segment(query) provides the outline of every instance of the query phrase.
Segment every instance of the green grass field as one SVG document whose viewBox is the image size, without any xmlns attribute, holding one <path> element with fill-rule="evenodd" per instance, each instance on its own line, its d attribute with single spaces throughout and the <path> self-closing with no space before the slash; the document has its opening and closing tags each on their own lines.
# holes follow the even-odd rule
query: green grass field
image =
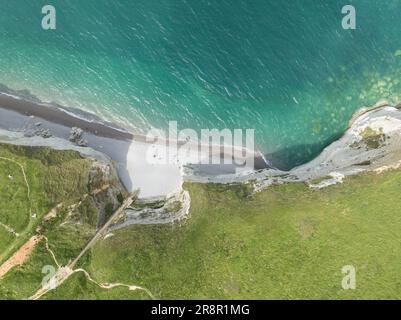
<svg viewBox="0 0 401 320">
<path fill-rule="evenodd" d="M 83 158 L 76 152 L 68 151 L 57 151 L 46 148 L 38 148 L 22 147 L 0 144 L 0 264 L 6 260 L 34 234 L 36 229 L 42 222 L 42 218 L 56 205 L 61 202 L 69 203 L 77 200 L 88 190 L 87 181 L 88 170 L 91 165 L 91 161 Z M 23 270 L 29 269 L 33 262 L 29 261 L 27 265 L 12 272 L 0 281 L 0 298 L 11 297 L 24 297 L 25 287 L 32 288 L 39 283 L 29 281 L 29 277 Z M 29 196 L 27 183 L 24 178 L 22 168 L 23 168 L 29 187 Z M 13 230 L 19 233 L 17 237 L 9 230 Z M 42 278 L 40 266 L 38 278 Z M 40 262 L 42 267 L 44 262 Z"/>
<path fill-rule="evenodd" d="M 28 226 L 30 219 L 30 201 L 28 197 L 28 188 L 25 183 L 23 174 L 20 167 L 16 163 L 0 158 L 0 192 L 2 201 L 0 203 L 0 218 L 2 223 L 12 226 L 17 232 L 21 232 Z"/>
<path fill-rule="evenodd" d="M 0 252 L 2 252 L 7 249 L 7 248 L 15 238 L 12 234 L 2 227 L 0 225 Z"/>
<path fill-rule="evenodd" d="M 380 174 L 370 173 L 346 178 L 343 184 L 313 191 L 301 182 L 271 187 L 255 195 L 251 195 L 249 187 L 206 184 L 184 184 L 191 196 L 190 218 L 178 224 L 153 226 L 139 225 L 113 232 L 114 236 L 100 241 L 79 263 L 98 283 L 121 283 L 146 287 L 156 298 L 167 299 L 367 299 L 401 299 L 401 170 L 395 170 Z M 75 153 L 56 154 L 57 161 L 43 151 L 36 155 L 27 155 L 25 151 L 5 150 L 25 166 L 31 186 L 31 202 L 40 217 L 61 200 L 78 198 L 88 187 L 83 184 L 88 164 Z M 55 265 L 42 240 L 26 264 L 13 270 L 0 281 L 0 298 L 12 299 L 27 298 L 41 286 L 43 265 Z M 41 226 L 59 262 L 64 265 L 76 256 L 93 235 L 94 230 L 89 223 L 60 225 L 66 212 L 62 212 L 58 218 Z M 87 280 L 82 273 L 76 273 L 61 286 L 45 295 L 43 299 L 148 299 L 149 295 L 142 291 L 130 291 L 126 288 L 102 289 Z M 352 265 L 357 269 L 355 290 L 342 290 L 341 283 L 343 278 L 342 269 L 344 265 Z M 18 248 L 17 244 L 25 242 L 12 237 L 0 227 L 0 249 L 4 252 L 5 248 Z M 28 223 L 27 238 L 32 234 L 35 223 Z M 14 167 L 3 165 L 1 175 L 6 174 Z M 26 215 L 19 210 L 14 212 L 23 222 Z M 69 180 L 70 174 L 77 178 L 73 181 Z M 5 192 L 2 196 L 10 197 L 10 192 Z M 10 186 L 15 190 L 22 186 Z"/>
<path fill-rule="evenodd" d="M 344 184 L 320 190 L 311 190 L 303 184 L 291 184 L 272 187 L 254 196 L 249 196 L 248 189 L 240 186 L 232 186 L 188 184 L 184 187 L 190 191 L 192 201 L 191 218 L 180 225 L 148 226 L 134 226 L 116 232 L 114 236 L 99 243 L 92 251 L 83 264 L 95 279 L 102 282 L 120 282 L 140 285 L 149 289 L 159 299 L 207 299 L 346 299 L 401 298 L 401 197 L 399 191 L 401 187 L 401 171 L 393 171 L 378 175 L 372 173 L 346 179 Z M 47 298 L 127 298 L 131 295 L 123 290 L 113 294 L 91 286 L 82 278 L 72 278 L 62 287 L 50 294 Z M 344 265 L 352 265 L 357 269 L 356 290 L 343 290 L 341 284 L 343 277 L 341 270 Z"/>
</svg>

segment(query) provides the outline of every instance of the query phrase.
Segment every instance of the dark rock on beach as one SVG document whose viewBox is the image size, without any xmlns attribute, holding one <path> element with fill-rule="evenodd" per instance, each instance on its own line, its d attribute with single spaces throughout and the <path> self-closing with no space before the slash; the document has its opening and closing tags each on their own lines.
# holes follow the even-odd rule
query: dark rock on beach
<svg viewBox="0 0 401 320">
<path fill-rule="evenodd" d="M 88 146 L 88 142 L 85 138 L 84 140 L 84 134 L 83 130 L 77 127 L 73 127 L 71 130 L 69 138 L 69 140 L 79 146 L 84 147 Z"/>
</svg>

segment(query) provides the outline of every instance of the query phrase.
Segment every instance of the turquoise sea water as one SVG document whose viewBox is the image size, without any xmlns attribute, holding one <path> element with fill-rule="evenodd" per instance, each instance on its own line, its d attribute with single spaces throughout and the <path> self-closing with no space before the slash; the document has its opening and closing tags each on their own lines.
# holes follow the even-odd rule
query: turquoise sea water
<svg viewBox="0 0 401 320">
<path fill-rule="evenodd" d="M 289 167 L 309 160 L 343 132 L 353 112 L 363 105 L 370 105 L 383 98 L 393 101 L 401 101 L 401 37 L 401 0 L 284 0 L 120 0 L 54 0 L 46 2 L 35 0 L 0 0 L 0 83 L 14 90 L 24 90 L 44 101 L 49 101 L 92 112 L 106 119 L 143 130 L 151 126 L 166 128 L 169 121 L 178 121 L 179 128 L 255 128 L 257 147 L 282 166 Z M 41 7 L 49 3 L 57 8 L 57 30 L 44 32 L 41 27 Z M 343 30 L 341 8 L 347 4 L 355 5 L 357 12 L 357 30 Z"/>
</svg>

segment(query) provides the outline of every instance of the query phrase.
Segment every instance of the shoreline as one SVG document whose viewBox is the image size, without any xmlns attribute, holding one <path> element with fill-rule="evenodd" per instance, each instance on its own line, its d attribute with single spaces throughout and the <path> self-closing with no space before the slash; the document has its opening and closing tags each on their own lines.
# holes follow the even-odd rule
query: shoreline
<svg viewBox="0 0 401 320">
<path fill-rule="evenodd" d="M 401 120 L 400 105 L 391 106 L 385 101 L 381 100 L 371 107 L 359 109 L 350 120 L 348 128 L 339 139 L 331 143 L 312 160 L 289 170 L 279 170 L 267 165 L 262 156 L 253 155 L 252 167 L 239 168 L 234 165 L 214 164 L 202 164 L 199 160 L 199 149 L 194 150 L 192 143 L 176 141 L 148 141 L 145 135 L 135 134 L 100 123 L 79 118 L 55 107 L 24 100 L 7 94 L 0 93 L 0 142 L 32 146 L 46 146 L 58 149 L 73 149 L 86 156 L 98 157 L 104 156 L 112 161 L 123 184 L 129 192 L 140 189 L 140 199 L 149 199 L 163 197 L 169 197 L 182 191 L 183 181 L 206 183 L 248 183 L 253 180 L 257 191 L 275 183 L 298 182 L 307 182 L 319 178 L 326 177 L 325 186 L 343 181 L 342 177 L 365 171 L 373 170 L 393 164 L 401 150 L 401 142 L 396 136 L 390 140 L 391 147 L 386 145 L 376 150 L 353 150 L 352 143 L 361 139 L 361 128 L 365 122 L 371 122 L 373 126 L 382 126 L 390 138 L 394 133 L 393 127 L 397 128 L 395 132 L 401 134 L 401 124 L 398 131 L 398 124 Z M 72 127 L 78 127 L 83 130 L 83 137 L 88 142 L 84 148 L 68 141 Z M 52 137 L 26 136 L 26 134 L 38 128 L 43 128 L 51 132 Z M 220 151 L 207 155 L 209 159 L 221 161 L 224 155 Z M 368 160 L 374 164 L 365 167 L 358 165 Z M 177 146 L 185 146 L 184 153 L 176 149 Z M 392 121 L 383 122 L 383 117 Z M 243 152 L 234 148 L 234 152 Z"/>
<path fill-rule="evenodd" d="M 106 138 L 122 140 L 131 140 L 135 138 L 140 138 L 140 135 L 136 135 L 125 130 L 112 127 L 110 123 L 102 123 L 83 119 L 78 116 L 74 116 L 66 110 L 55 106 L 53 107 L 42 103 L 38 103 L 4 93 L 0 93 L 0 108 L 15 112 L 30 117 L 36 117 L 57 124 L 69 127 L 78 127 L 87 132 Z"/>
<path fill-rule="evenodd" d="M 198 164 L 197 161 L 208 158 L 220 164 L 222 158 L 226 156 L 233 158 L 238 155 L 242 155 L 245 149 L 234 147 L 231 154 L 223 154 L 221 149 L 207 152 L 207 157 L 198 149 L 202 146 L 199 142 L 175 141 L 157 138 L 157 141 L 149 141 L 145 134 L 133 133 L 105 122 L 86 120 L 61 107 L 24 99 L 7 93 L 0 93 L 0 127 L 3 131 L 3 136 L 9 135 L 9 139 L 16 139 L 22 144 L 26 145 L 30 144 L 66 148 L 75 148 L 78 147 L 69 141 L 70 134 L 73 127 L 83 129 L 83 137 L 88 145 L 77 150 L 82 150 L 87 147 L 104 154 L 113 161 L 121 179 L 128 191 L 141 190 L 141 197 L 145 198 L 167 196 L 181 190 L 184 172 L 183 167 L 190 164 L 196 165 L 201 175 L 216 175 L 236 172 L 239 166 L 219 164 L 215 165 L 203 164 Z M 252 167 L 239 168 L 248 171 L 269 168 L 262 155 L 246 150 L 246 154 L 251 161 Z M 51 137 L 41 137 L 34 133 L 45 129 Z M 10 133 L 20 133 L 16 136 Z M 169 146 L 178 147 L 174 149 Z"/>
<path fill-rule="evenodd" d="M 349 127 L 340 138 L 324 148 L 318 156 L 306 163 L 286 171 L 271 169 L 256 171 L 248 175 L 239 176 L 229 175 L 223 175 L 210 178 L 199 177 L 188 172 L 188 182 L 201 183 L 211 183 L 226 184 L 245 183 L 252 184 L 256 193 L 272 185 L 291 183 L 305 183 L 312 189 L 319 189 L 343 182 L 343 178 L 368 172 L 380 173 L 389 170 L 401 168 L 401 104 L 393 106 L 384 100 L 380 100 L 374 105 L 368 108 L 364 107 L 357 111 L 351 121 Z"/>
</svg>

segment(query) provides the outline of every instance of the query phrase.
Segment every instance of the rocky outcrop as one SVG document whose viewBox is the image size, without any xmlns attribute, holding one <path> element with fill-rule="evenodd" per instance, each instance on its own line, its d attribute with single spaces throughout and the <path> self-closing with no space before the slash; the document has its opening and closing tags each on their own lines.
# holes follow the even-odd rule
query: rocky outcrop
<svg viewBox="0 0 401 320">
<path fill-rule="evenodd" d="M 144 200 L 145 199 L 138 200 L 129 208 L 125 210 L 124 214 L 110 229 L 110 231 L 123 228 L 130 225 L 139 224 L 145 225 L 166 224 L 176 223 L 188 218 L 191 201 L 189 193 L 186 191 L 181 191 L 167 197 L 156 198 Z"/>
<path fill-rule="evenodd" d="M 52 134 L 49 129 L 44 128 L 40 128 L 41 124 L 42 123 L 37 123 L 36 125 L 35 123 L 35 128 L 27 130 L 24 134 L 25 137 L 35 137 L 33 136 L 41 137 L 46 139 L 52 137 Z"/>
<path fill-rule="evenodd" d="M 97 216 L 96 223 L 98 228 L 104 224 L 114 211 L 118 209 L 128 194 L 128 193 L 122 184 L 114 167 L 111 163 L 94 161 L 88 175 L 88 187 L 90 198 L 97 211 Z"/>
<path fill-rule="evenodd" d="M 305 164 L 288 171 L 282 171 L 274 169 L 266 169 L 255 172 L 236 175 L 223 175 L 211 177 L 201 177 L 193 175 L 187 170 L 185 180 L 193 182 L 210 183 L 252 183 L 257 192 L 273 184 L 278 184 L 290 182 L 305 182 L 312 188 L 321 188 L 334 184 L 341 183 L 345 177 L 369 171 L 381 172 L 384 170 L 398 168 L 401 164 L 401 110 L 397 107 L 390 106 L 387 102 L 381 101 L 371 108 L 365 108 L 356 113 L 350 122 L 349 128 L 340 139 L 334 142 L 323 150 L 320 155 L 313 160 Z"/>
<path fill-rule="evenodd" d="M 70 141 L 75 144 L 82 147 L 86 147 L 88 145 L 88 141 L 84 138 L 84 133 L 82 129 L 75 127 L 74 126 L 71 130 L 69 138 L 69 142 Z"/>
</svg>

